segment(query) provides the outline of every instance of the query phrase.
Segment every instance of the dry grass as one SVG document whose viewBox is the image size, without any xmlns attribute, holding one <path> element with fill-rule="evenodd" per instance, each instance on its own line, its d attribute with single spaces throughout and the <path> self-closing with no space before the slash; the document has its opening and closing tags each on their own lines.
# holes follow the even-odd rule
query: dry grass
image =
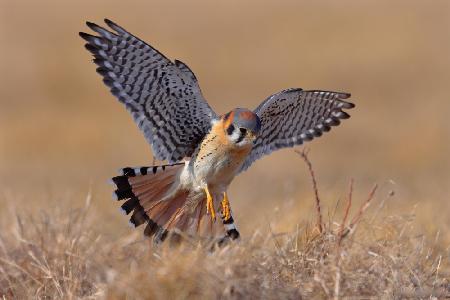
<svg viewBox="0 0 450 300">
<path fill-rule="evenodd" d="M 295 231 L 282 233 L 273 232 L 271 228 L 256 231 L 250 236 L 221 248 L 196 241 L 186 241 L 176 246 L 167 244 L 155 247 L 136 233 L 118 240 L 107 239 L 95 230 L 99 217 L 91 208 L 91 194 L 87 197 L 83 208 L 52 209 L 41 211 L 39 215 L 16 214 L 14 225 L 0 233 L 0 295 L 6 298 L 61 298 L 164 299 L 224 299 L 259 298 L 278 299 L 372 297 L 395 298 L 416 297 L 421 298 L 450 297 L 450 271 L 448 261 L 448 250 L 442 249 L 438 240 L 431 241 L 413 231 L 414 214 L 381 218 L 383 201 L 368 215 L 366 210 L 375 196 L 376 185 L 348 224 L 350 208 L 352 204 L 353 179 L 350 184 L 342 222 L 337 222 L 335 213 L 324 225 L 320 222 L 298 224 Z M 302 152 L 302 156 L 310 167 L 315 195 L 318 195 L 317 181 L 306 153 Z M 321 210 L 316 210 L 318 220 L 322 220 Z M 320 206 L 320 200 L 316 196 L 316 204 Z"/>
</svg>

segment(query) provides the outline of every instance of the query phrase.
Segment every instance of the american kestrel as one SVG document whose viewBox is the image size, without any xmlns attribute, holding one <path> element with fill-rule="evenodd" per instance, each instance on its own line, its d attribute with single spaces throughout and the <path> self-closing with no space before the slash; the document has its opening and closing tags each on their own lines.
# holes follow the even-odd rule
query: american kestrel
<svg viewBox="0 0 450 300">
<path fill-rule="evenodd" d="M 154 48 L 111 21 L 106 19 L 109 30 L 87 21 L 87 26 L 98 34 L 92 35 L 81 32 L 80 36 L 87 41 L 86 48 L 93 54 L 98 73 L 103 77 L 103 81 L 130 113 L 152 148 L 154 156 L 159 160 L 168 161 L 167 165 L 131 168 L 123 168 L 120 175 L 111 179 L 117 188 L 112 195 L 118 200 L 126 200 L 120 208 L 127 214 L 131 214 L 130 223 L 136 227 L 146 222 L 145 235 L 154 237 L 155 242 L 163 241 L 168 234 L 236 239 L 240 236 L 234 222 L 227 194 L 227 189 L 234 177 L 248 168 L 255 160 L 278 149 L 296 146 L 320 136 L 350 116 L 343 109 L 352 109 L 355 105 L 344 100 L 351 96 L 347 93 L 291 88 L 270 96 L 255 109 L 236 108 L 223 115 L 217 115 L 210 107 L 202 95 L 196 76 L 187 65 L 178 60 L 172 61 Z M 222 222 L 215 221 L 219 214 Z"/>
</svg>

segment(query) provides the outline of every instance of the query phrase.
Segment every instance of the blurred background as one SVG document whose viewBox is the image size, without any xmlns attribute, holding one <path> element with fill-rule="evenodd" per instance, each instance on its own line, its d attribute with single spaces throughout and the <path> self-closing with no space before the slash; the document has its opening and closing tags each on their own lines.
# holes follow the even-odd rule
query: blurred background
<svg viewBox="0 0 450 300">
<path fill-rule="evenodd" d="M 219 114 L 238 106 L 253 108 L 268 96 L 285 88 L 296 87 L 351 92 L 356 108 L 351 112 L 352 118 L 322 137 L 308 144 L 326 214 L 331 214 L 337 200 L 345 197 L 350 177 L 355 179 L 355 202 L 363 202 L 372 184 L 379 183 L 378 203 L 392 190 L 396 193 L 385 204 L 385 214 L 410 213 L 415 207 L 418 227 L 432 234 L 440 230 L 449 241 L 450 216 L 450 103 L 449 94 L 450 72 L 450 2 L 446 1 L 238 1 L 48 1 L 0 0 L 0 208 L 5 212 L 23 209 L 33 212 L 50 206 L 82 204 L 88 192 L 92 190 L 94 210 L 99 212 L 99 231 L 114 238 L 132 231 L 126 225 L 127 219 L 118 212 L 118 204 L 109 200 L 112 189 L 106 182 L 120 167 L 147 165 L 153 161 L 150 148 L 126 111 L 102 83 L 78 33 L 89 29 L 84 25 L 87 20 L 101 24 L 106 16 L 173 59 L 179 59 L 188 64 L 197 75 L 204 95 Z M 292 230 L 296 224 L 314 219 L 313 195 L 307 170 L 303 162 L 291 148 L 273 154 L 259 161 L 232 183 L 230 195 L 237 222 L 245 235 L 274 222 L 277 230 Z"/>
</svg>

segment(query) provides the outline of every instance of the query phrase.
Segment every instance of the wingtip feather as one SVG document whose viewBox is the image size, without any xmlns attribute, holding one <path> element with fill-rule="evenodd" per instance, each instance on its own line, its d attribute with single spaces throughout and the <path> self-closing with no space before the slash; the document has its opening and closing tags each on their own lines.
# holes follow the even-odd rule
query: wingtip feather
<svg viewBox="0 0 450 300">
<path fill-rule="evenodd" d="M 125 30 L 114 22 L 107 18 L 105 18 L 104 21 L 109 27 L 119 33 L 122 33 L 127 32 Z"/>
<path fill-rule="evenodd" d="M 96 31 L 96 27 L 97 28 L 101 27 L 95 23 L 88 21 L 86 21 L 86 26 L 88 26 L 91 30 Z"/>
<path fill-rule="evenodd" d="M 112 25 L 116 25 L 113 21 L 107 18 L 104 18 L 104 22 L 109 26 Z"/>
<path fill-rule="evenodd" d="M 345 108 L 351 109 L 355 107 L 356 105 L 355 104 L 350 102 L 346 102 L 346 104 Z"/>
<path fill-rule="evenodd" d="M 87 33 L 83 32 L 79 32 L 79 36 L 85 40 L 88 41 L 88 40 L 91 35 Z"/>
<path fill-rule="evenodd" d="M 341 99 L 347 99 L 351 97 L 351 93 L 340 93 L 340 95 L 339 95 Z"/>
</svg>

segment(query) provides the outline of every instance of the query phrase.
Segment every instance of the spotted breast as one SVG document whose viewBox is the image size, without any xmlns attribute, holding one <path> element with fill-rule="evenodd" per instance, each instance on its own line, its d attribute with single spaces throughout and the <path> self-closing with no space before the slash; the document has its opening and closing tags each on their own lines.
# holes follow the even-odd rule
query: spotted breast
<svg viewBox="0 0 450 300">
<path fill-rule="evenodd" d="M 197 186 L 203 186 L 208 185 L 210 189 L 213 193 L 220 193 L 226 190 L 228 186 L 241 167 L 245 159 L 252 149 L 252 143 L 250 142 L 239 144 L 235 143 L 230 137 L 230 135 L 227 131 L 227 119 L 222 118 L 214 123 L 210 132 L 204 139 L 201 144 L 195 157 L 192 161 L 192 173 Z"/>
</svg>

